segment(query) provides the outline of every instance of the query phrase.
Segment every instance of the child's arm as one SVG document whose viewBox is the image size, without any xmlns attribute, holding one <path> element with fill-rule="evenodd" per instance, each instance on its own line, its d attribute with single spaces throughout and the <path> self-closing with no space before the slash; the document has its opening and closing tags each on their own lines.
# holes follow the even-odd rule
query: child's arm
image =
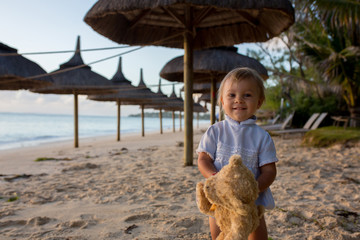
<svg viewBox="0 0 360 240">
<path fill-rule="evenodd" d="M 213 175 L 217 172 L 217 171 L 213 163 L 213 159 L 207 154 L 204 152 L 200 152 L 198 158 L 198 166 L 199 170 L 204 177 L 207 178 Z"/>
<path fill-rule="evenodd" d="M 261 167 L 260 168 L 260 172 L 261 172 L 257 180 L 259 188 L 259 191 L 262 192 L 266 190 L 273 182 L 275 179 L 277 172 L 275 163 L 269 163 L 271 164 L 267 164 Z"/>
</svg>

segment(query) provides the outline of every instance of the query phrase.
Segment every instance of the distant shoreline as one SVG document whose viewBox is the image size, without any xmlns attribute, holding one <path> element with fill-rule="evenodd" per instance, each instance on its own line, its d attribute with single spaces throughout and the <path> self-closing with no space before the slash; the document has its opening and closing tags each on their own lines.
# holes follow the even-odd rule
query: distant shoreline
<svg viewBox="0 0 360 240">
<path fill-rule="evenodd" d="M 147 112 L 143 114 L 145 117 L 154 118 L 158 118 L 159 116 L 159 112 L 150 112 L 152 113 Z M 164 111 L 163 113 L 162 111 L 162 117 L 165 118 L 172 118 L 172 112 L 168 111 Z M 199 118 L 201 120 L 209 120 L 210 122 L 210 115 L 207 113 L 200 115 Z M 139 114 L 131 114 L 127 116 L 129 117 L 141 117 L 141 116 L 140 112 Z M 175 118 L 179 118 L 179 114 L 175 112 Z M 197 118 L 197 116 L 195 113 L 194 115 L 194 120 L 198 119 Z M 184 116 L 182 113 L 182 117 Z"/>
<path fill-rule="evenodd" d="M 0 114 L 4 114 L 23 115 L 41 115 L 62 116 L 73 116 L 73 114 L 68 114 L 58 113 L 60 114 L 52 113 L 45 113 L 25 112 L 0 112 Z M 150 118 L 159 118 L 159 112 L 145 112 L 143 117 Z M 79 114 L 79 117 L 117 117 L 113 115 L 87 115 Z M 163 111 L 162 113 L 162 117 L 165 118 L 172 118 L 172 112 L 168 111 Z M 201 120 L 209 120 L 210 122 L 210 115 L 207 113 L 200 115 L 199 118 Z M 137 113 L 139 114 L 132 114 L 121 116 L 122 117 L 136 117 L 140 118 L 141 117 L 141 113 Z M 179 118 L 179 114 L 175 112 L 175 118 Z M 197 120 L 197 116 L 198 115 L 194 114 L 194 120 Z M 182 117 L 184 116 L 182 113 Z"/>
</svg>

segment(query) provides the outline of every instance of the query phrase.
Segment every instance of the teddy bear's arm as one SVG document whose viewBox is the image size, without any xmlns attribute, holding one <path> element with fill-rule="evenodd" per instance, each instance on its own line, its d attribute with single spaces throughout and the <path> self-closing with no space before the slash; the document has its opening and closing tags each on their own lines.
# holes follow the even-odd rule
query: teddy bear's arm
<svg viewBox="0 0 360 240">
<path fill-rule="evenodd" d="M 215 211 L 210 210 L 212 205 L 208 200 L 205 195 L 204 188 L 204 184 L 203 182 L 199 182 L 196 187 L 196 194 L 197 204 L 200 211 L 205 214 L 213 216 L 214 212 Z"/>
</svg>

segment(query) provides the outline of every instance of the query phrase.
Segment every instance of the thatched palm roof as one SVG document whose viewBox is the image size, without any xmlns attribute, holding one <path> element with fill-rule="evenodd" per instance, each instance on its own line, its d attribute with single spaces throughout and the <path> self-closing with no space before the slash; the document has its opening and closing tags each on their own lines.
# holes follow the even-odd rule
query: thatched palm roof
<svg viewBox="0 0 360 240">
<path fill-rule="evenodd" d="M 171 94 L 168 98 L 168 100 L 165 105 L 160 105 L 162 106 L 156 105 L 151 105 L 147 106 L 148 108 L 161 109 L 165 110 L 166 111 L 184 111 L 184 102 L 182 98 L 178 97 L 177 97 L 173 86 L 173 90 Z M 194 112 L 206 112 L 207 110 L 197 103 L 194 103 L 194 104 L 193 108 Z"/>
<path fill-rule="evenodd" d="M 108 93 L 115 92 L 116 90 L 112 83 L 109 80 L 97 73 L 92 71 L 90 66 L 84 64 L 81 56 L 80 47 L 80 37 L 78 36 L 77 40 L 76 49 L 75 53 L 69 61 L 61 64 L 59 69 L 51 73 L 54 80 L 54 85 L 49 87 L 32 89 L 31 91 L 39 93 L 56 94 L 73 94 L 73 93 L 86 95 L 89 94 L 94 94 L 108 92 Z"/>
<path fill-rule="evenodd" d="M 248 67 L 254 69 L 261 75 L 264 80 L 268 79 L 268 74 L 266 69 L 260 62 L 253 58 L 248 57 L 238 53 L 236 47 L 219 47 L 203 50 L 194 50 L 194 57 L 193 69 L 194 75 L 194 82 L 210 82 L 212 78 L 219 82 L 226 74 L 235 68 L 240 67 Z M 183 80 L 184 65 L 183 56 L 178 56 L 169 61 L 162 69 L 160 73 L 161 77 L 170 81 L 182 82 Z"/>
<path fill-rule="evenodd" d="M 89 95 L 88 94 L 88 99 L 98 101 L 116 101 L 119 103 L 121 102 L 122 105 L 130 105 L 139 104 L 146 101 L 143 97 L 142 99 L 141 96 L 140 92 L 141 90 L 131 84 L 131 81 L 126 78 L 125 77 L 122 71 L 122 59 L 120 56 L 118 67 L 116 72 L 113 76 L 111 80 L 110 80 L 113 85 L 117 87 L 118 91 L 114 93 L 107 94 Z"/>
<path fill-rule="evenodd" d="M 190 6 L 193 12 L 194 18 L 194 30 L 196 33 L 194 40 L 194 49 L 208 48 L 219 46 L 228 46 L 244 42 L 253 42 L 266 41 L 273 37 L 278 35 L 293 24 L 294 20 L 294 10 L 290 2 L 286 0 L 262 1 L 252 1 L 248 0 L 242 1 L 234 0 L 230 1 L 208 0 L 159 0 L 155 1 L 145 0 L 132 1 L 128 0 L 99 0 L 88 12 L 83 20 L 99 33 L 118 43 L 133 45 L 155 45 L 179 48 L 183 48 L 183 38 L 182 33 L 184 29 L 185 20 L 185 7 Z M 170 39 L 169 36 L 177 36 Z"/>
<path fill-rule="evenodd" d="M 22 56 L 17 54 L 17 50 L 6 45 L 0 42 L 0 90 L 13 90 L 28 89 L 36 87 L 48 86 L 53 84 L 53 80 L 50 76 L 42 77 L 35 77 L 46 74 L 45 70 L 44 70 L 36 63 Z"/>
<path fill-rule="evenodd" d="M 203 94 L 199 97 L 198 101 L 205 101 L 203 102 L 208 103 L 212 100 L 211 99 L 210 93 L 205 93 Z"/>
<path fill-rule="evenodd" d="M 138 85 L 138 89 L 141 90 L 139 95 L 141 98 L 145 98 L 145 102 L 142 104 L 147 105 L 151 104 L 154 105 L 162 105 L 166 104 L 167 100 L 168 100 L 166 95 L 164 95 L 161 91 L 161 82 L 159 82 L 159 89 L 157 93 L 152 92 L 146 85 L 143 79 L 143 72 L 141 68 L 140 73 L 140 81 Z"/>
<path fill-rule="evenodd" d="M 184 103 L 182 99 L 177 97 L 174 91 L 174 85 L 172 94 L 168 97 L 167 96 L 167 100 L 165 104 L 151 104 L 146 107 L 148 108 L 158 109 L 162 109 L 166 111 L 183 111 L 184 107 Z M 165 95 L 161 92 L 160 85 L 160 81 L 159 84 L 159 88 L 158 93 Z"/>
<path fill-rule="evenodd" d="M 144 70 L 140 69 L 140 79 L 139 83 L 137 87 L 131 85 L 130 81 L 126 79 L 123 75 L 121 68 L 121 62 L 120 60 L 118 71 L 113 77 L 111 81 L 118 87 L 118 91 L 116 93 L 96 95 L 89 95 L 87 99 L 98 101 L 120 101 L 122 105 L 137 105 L 162 104 L 166 103 L 166 95 L 154 93 L 147 87 L 144 81 L 143 75 L 143 71 Z"/>
<path fill-rule="evenodd" d="M 194 83 L 193 88 L 193 93 L 206 93 L 210 92 L 211 88 L 211 83 Z M 220 82 L 217 82 L 216 87 L 217 90 L 220 86 Z M 181 90 L 184 91 L 183 87 Z"/>
<path fill-rule="evenodd" d="M 194 103 L 194 107 L 193 111 L 196 112 L 207 112 L 207 109 L 203 107 L 203 106 L 198 103 Z"/>
<path fill-rule="evenodd" d="M 119 57 L 119 61 L 117 70 L 115 74 L 114 75 L 111 80 L 113 84 L 115 84 L 121 86 L 132 86 L 130 80 L 126 79 L 122 71 L 122 57 Z"/>
</svg>

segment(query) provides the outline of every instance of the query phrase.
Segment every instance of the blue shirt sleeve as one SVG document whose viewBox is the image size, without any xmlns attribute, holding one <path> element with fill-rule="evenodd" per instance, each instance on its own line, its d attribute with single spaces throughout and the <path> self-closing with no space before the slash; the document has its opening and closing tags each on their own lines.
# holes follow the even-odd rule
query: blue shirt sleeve
<svg viewBox="0 0 360 240">
<path fill-rule="evenodd" d="M 216 142 L 217 142 L 217 138 L 213 128 L 210 126 L 207 130 L 202 137 L 200 141 L 197 150 L 196 148 L 196 153 L 198 154 L 202 152 L 204 152 L 207 154 L 214 160 L 216 156 L 215 157 L 217 145 Z"/>
<path fill-rule="evenodd" d="M 262 145 L 261 149 L 259 153 L 259 167 L 263 166 L 270 163 L 277 162 L 278 160 L 276 155 L 276 151 L 274 143 L 272 139 L 269 134 L 266 134 L 265 138 Z"/>
</svg>

